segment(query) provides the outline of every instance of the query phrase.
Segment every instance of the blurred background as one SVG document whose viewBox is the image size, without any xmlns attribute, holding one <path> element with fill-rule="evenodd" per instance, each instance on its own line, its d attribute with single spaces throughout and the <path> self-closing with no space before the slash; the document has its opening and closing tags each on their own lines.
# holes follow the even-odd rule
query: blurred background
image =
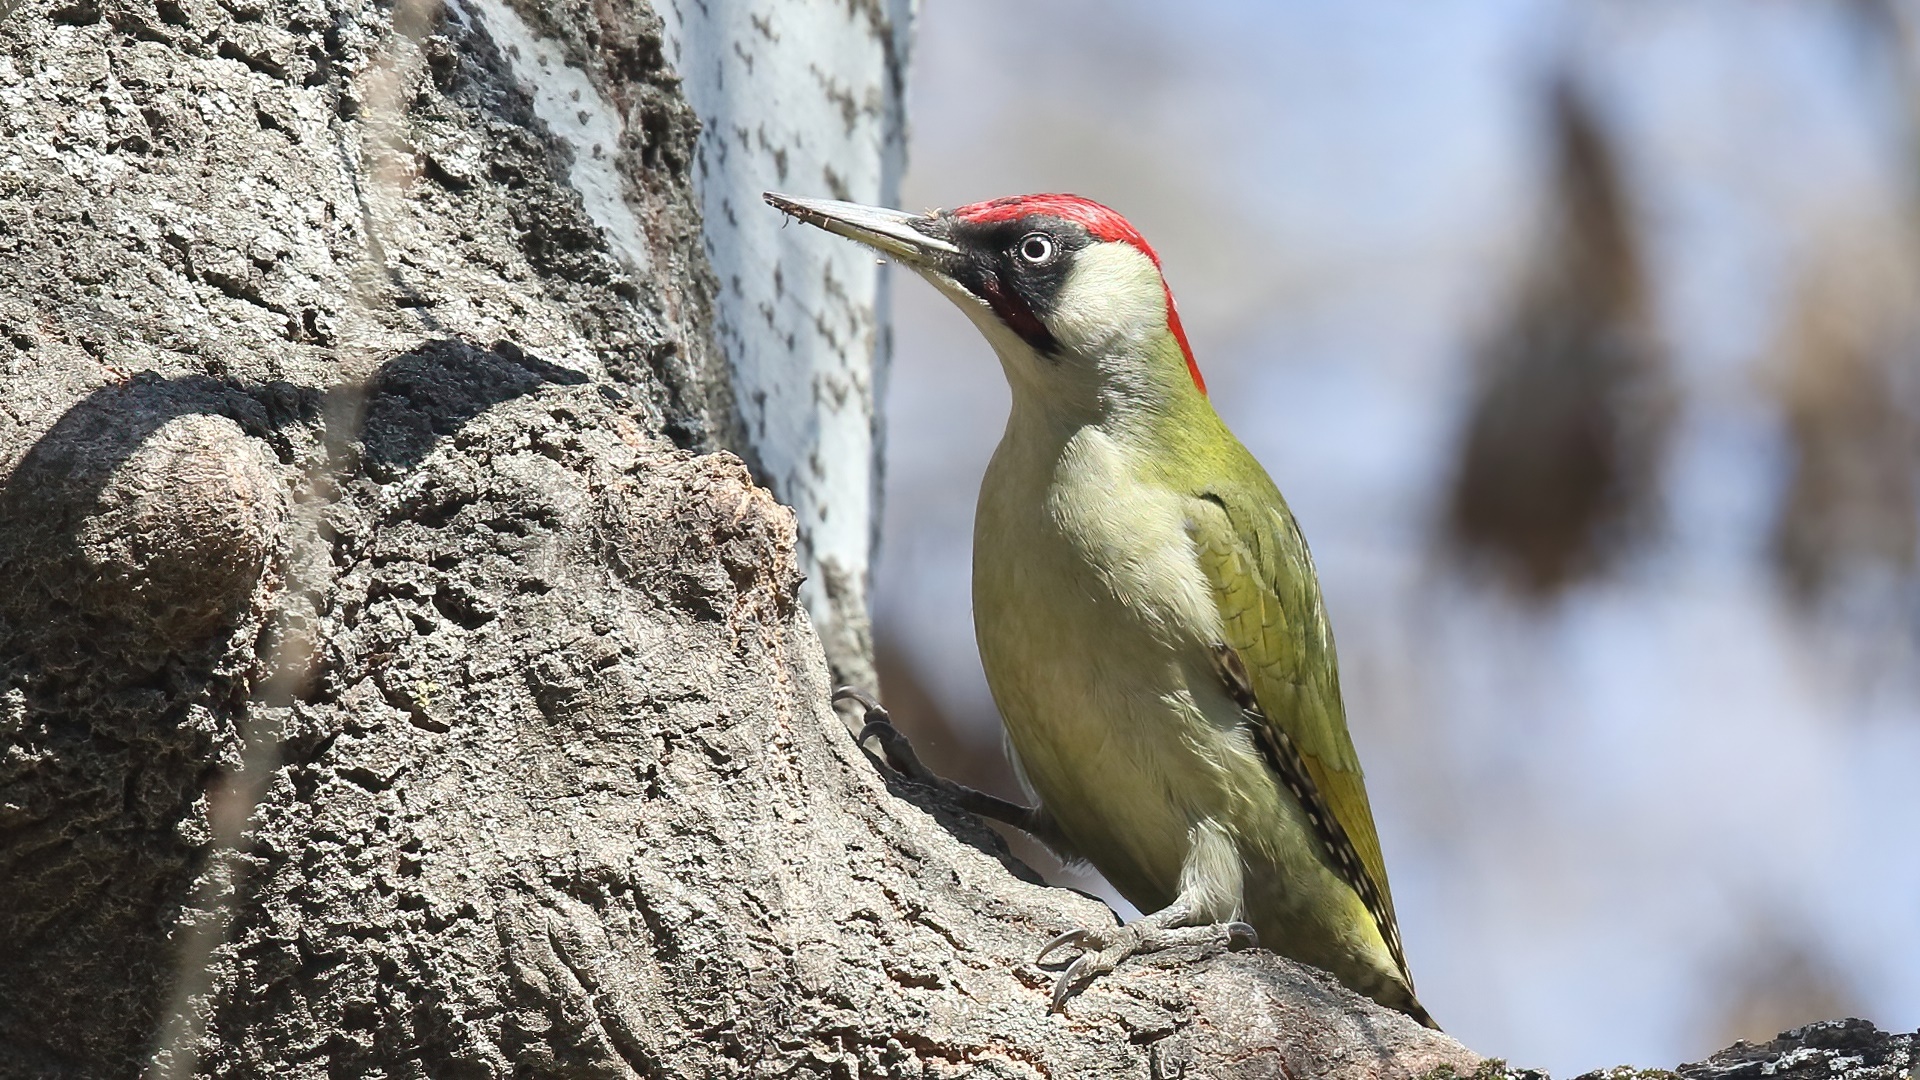
<svg viewBox="0 0 1920 1080">
<path fill-rule="evenodd" d="M 1670 1065 L 1810 1020 L 1858 1014 L 1894 1030 L 1920 1027 L 1920 601 L 1915 562 L 1920 437 L 1920 5 L 1864 0 L 1498 0 L 1442 5 L 1336 0 L 1155 3 L 1148 0 L 924 0 L 911 83 L 910 209 L 1038 190 L 1078 191 L 1126 212 L 1159 249 L 1217 408 L 1281 484 L 1314 547 L 1338 638 L 1344 682 L 1420 996 L 1449 1031 L 1477 1050 L 1566 1076 L 1611 1064 Z M 973 495 L 1006 416 L 999 366 L 964 318 L 922 284 L 895 273 L 885 521 L 875 589 L 883 690 L 934 766 L 1002 794 L 1016 794 L 973 643 L 968 584 Z M 1023 847 L 1055 879 L 1091 886 Z"/>
</svg>

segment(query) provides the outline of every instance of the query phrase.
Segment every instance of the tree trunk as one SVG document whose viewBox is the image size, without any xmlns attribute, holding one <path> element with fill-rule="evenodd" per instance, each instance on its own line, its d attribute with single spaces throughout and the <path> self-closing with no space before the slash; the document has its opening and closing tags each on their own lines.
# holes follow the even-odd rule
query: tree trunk
<svg viewBox="0 0 1920 1080">
<path fill-rule="evenodd" d="M 504 0 L 401 0 L 0 0 L 0 706 L 0 1076 L 1409 1076 L 1482 1067 L 1476 1055 L 1269 953 L 1174 954 L 1130 964 L 1050 1015 L 1037 943 L 1111 915 L 1090 899 L 1040 886 L 983 827 L 878 774 L 827 703 L 829 666 L 802 599 L 831 630 L 837 668 L 862 672 L 880 281 L 870 266 L 806 247 L 749 197 L 763 183 L 882 199 L 898 174 L 905 5 L 684 2 L 666 23 L 634 0 L 513 7 Z M 753 480 L 742 457 L 802 511 L 800 520 Z"/>
</svg>

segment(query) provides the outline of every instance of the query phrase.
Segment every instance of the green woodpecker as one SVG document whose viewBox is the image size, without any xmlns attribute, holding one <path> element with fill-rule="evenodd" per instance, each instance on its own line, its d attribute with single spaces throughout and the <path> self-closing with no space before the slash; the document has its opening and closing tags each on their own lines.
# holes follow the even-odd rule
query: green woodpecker
<svg viewBox="0 0 1920 1080">
<path fill-rule="evenodd" d="M 1071 857 L 1086 859 L 1146 915 L 1123 927 L 1072 931 L 1040 950 L 1080 949 L 1056 985 L 1055 1000 L 1134 953 L 1253 928 L 1261 944 L 1330 972 L 1351 988 L 1431 1025 L 1409 978 L 1360 763 L 1346 726 L 1331 631 L 1307 545 L 1279 490 L 1212 408 L 1154 250 L 1120 214 L 1079 196 L 1052 194 L 1005 198 L 925 215 L 768 193 L 769 203 L 794 217 L 869 246 L 914 270 L 967 313 L 998 356 L 1013 394 L 1010 417 L 979 492 L 974 538 L 973 601 L 978 650 L 1020 772 L 1038 805 L 1030 810 L 974 794 L 969 804 L 1018 823 Z"/>
</svg>

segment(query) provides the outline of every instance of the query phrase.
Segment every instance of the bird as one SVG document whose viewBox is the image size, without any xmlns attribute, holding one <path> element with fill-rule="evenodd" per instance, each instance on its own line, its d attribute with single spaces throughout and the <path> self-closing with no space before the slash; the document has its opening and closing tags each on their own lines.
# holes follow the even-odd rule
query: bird
<svg viewBox="0 0 1920 1080">
<path fill-rule="evenodd" d="M 891 762 L 962 797 L 962 805 L 1023 827 L 1066 859 L 1088 862 L 1144 914 L 1123 925 L 1076 928 L 1046 943 L 1035 960 L 1077 951 L 1054 985 L 1052 1007 L 1131 956 L 1176 945 L 1248 939 L 1329 973 L 1355 992 L 1437 1028 L 1414 994 L 1359 758 L 1348 730 L 1331 627 L 1305 536 L 1275 483 L 1214 410 L 1155 249 L 1118 211 L 1069 193 L 1014 196 L 924 213 L 768 192 L 765 200 L 792 218 L 857 242 L 914 271 L 962 310 L 996 354 L 1012 393 L 1007 425 L 980 484 L 973 539 L 972 600 L 978 652 L 1022 786 L 1036 802 L 1026 807 L 932 777 L 870 696 L 844 691 L 870 707 L 861 741 L 878 734 Z"/>
</svg>

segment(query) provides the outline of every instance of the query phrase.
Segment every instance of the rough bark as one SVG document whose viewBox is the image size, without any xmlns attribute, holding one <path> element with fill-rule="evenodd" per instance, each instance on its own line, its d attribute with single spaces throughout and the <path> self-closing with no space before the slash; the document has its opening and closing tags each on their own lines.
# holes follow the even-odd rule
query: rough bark
<svg viewBox="0 0 1920 1080">
<path fill-rule="evenodd" d="M 1460 1046 L 1269 954 L 1198 950 L 1132 963 L 1051 1015 L 1036 943 L 1111 914 L 1092 900 L 1040 886 L 987 831 L 879 775 L 827 704 L 827 664 L 800 599 L 796 522 L 722 445 L 750 448 L 712 332 L 715 293 L 690 180 L 696 121 L 665 61 L 660 21 L 627 0 L 512 10 L 496 0 L 393 8 L 327 0 L 0 0 L 0 759 L 0 1077 L 187 1076 L 1412 1076 L 1493 1068 Z"/>
<path fill-rule="evenodd" d="M 1682 1065 L 1673 1070 L 1619 1067 L 1587 1073 L 1578 1080 L 1755 1080 L 1764 1077 L 1779 1080 L 1822 1080 L 1845 1077 L 1855 1080 L 1910 1080 L 1920 1069 L 1920 1033 L 1903 1035 L 1884 1033 L 1864 1019 L 1826 1021 L 1791 1030 L 1764 1044 L 1739 1042 L 1702 1062 Z"/>
</svg>

